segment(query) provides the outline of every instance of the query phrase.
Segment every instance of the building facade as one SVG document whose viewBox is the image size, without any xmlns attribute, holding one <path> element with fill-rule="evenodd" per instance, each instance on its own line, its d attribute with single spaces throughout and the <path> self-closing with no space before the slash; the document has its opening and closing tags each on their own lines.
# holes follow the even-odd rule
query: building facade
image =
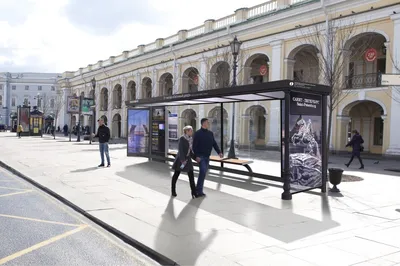
<svg viewBox="0 0 400 266">
<path fill-rule="evenodd" d="M 43 112 L 46 115 L 54 115 L 54 109 L 56 101 L 55 101 L 57 93 L 57 80 L 60 76 L 59 74 L 49 73 L 14 73 L 4 72 L 0 74 L 0 123 L 9 126 L 13 126 L 11 116 L 16 115 L 18 106 L 26 105 L 29 106 L 38 106 L 39 110 Z"/>
<path fill-rule="evenodd" d="M 400 87 L 380 85 L 380 74 L 400 74 L 400 4 L 394 0 L 331 0 L 327 1 L 303 0 L 271 0 L 254 7 L 238 9 L 235 13 L 217 20 L 206 20 L 204 24 L 189 30 L 181 30 L 175 35 L 158 39 L 154 42 L 89 65 L 74 72 L 64 72 L 57 82 L 65 100 L 70 95 L 95 97 L 96 119 L 103 116 L 108 121 L 113 137 L 125 137 L 128 131 L 126 127 L 127 111 L 125 102 L 137 99 L 212 89 L 230 86 L 233 80 L 232 71 L 233 59 L 229 45 L 235 35 L 242 43 L 238 59 L 237 83 L 241 85 L 287 79 L 313 83 L 329 83 L 328 72 L 335 78 L 335 102 L 332 117 L 331 150 L 344 151 L 352 128 L 359 130 L 365 139 L 365 150 L 372 153 L 400 155 L 400 138 L 395 137 L 400 128 Z M 255 147 L 261 149 L 268 147 L 278 147 L 280 142 L 280 103 L 276 101 L 240 103 L 235 109 L 235 139 L 240 147 Z M 209 117 L 213 131 L 218 137 L 222 134 L 225 143 L 231 139 L 232 103 L 221 110 L 219 105 L 209 105 L 172 107 L 169 111 L 177 115 L 180 129 L 187 124 L 199 129 L 199 119 Z M 93 116 L 69 116 L 64 108 L 59 118 L 62 124 L 77 123 L 79 118 L 84 125 L 93 125 Z M 97 82 L 94 91 L 90 82 L 94 77 Z M 218 130 L 223 122 L 224 132 Z"/>
</svg>

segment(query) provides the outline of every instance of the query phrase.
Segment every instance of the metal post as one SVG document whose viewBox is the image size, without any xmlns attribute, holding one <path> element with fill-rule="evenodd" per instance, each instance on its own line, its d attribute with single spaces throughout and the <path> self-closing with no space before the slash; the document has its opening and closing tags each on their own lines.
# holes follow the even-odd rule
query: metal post
<svg viewBox="0 0 400 266">
<path fill-rule="evenodd" d="M 229 151 L 228 156 L 228 158 L 235 159 L 237 159 L 235 152 L 235 134 L 234 130 L 235 126 L 235 104 L 233 101 L 232 106 L 232 122 L 231 139 Z M 234 88 L 237 84 L 237 55 L 234 55 L 233 58 L 233 80 L 232 85 Z"/>
<path fill-rule="evenodd" d="M 290 166 L 289 162 L 290 158 L 289 153 L 289 144 L 290 146 L 289 140 L 290 136 L 289 132 L 290 132 L 289 124 L 290 100 L 290 92 L 286 90 L 285 95 L 285 101 L 284 105 L 285 109 L 284 117 L 284 171 L 283 176 L 284 182 L 283 189 L 284 191 L 281 196 L 282 200 L 291 200 L 292 198 L 290 183 L 291 174 L 290 170 Z"/>
<path fill-rule="evenodd" d="M 327 150 L 330 148 L 326 146 L 328 141 L 327 136 L 327 109 L 325 108 L 327 105 L 327 96 L 323 95 L 325 96 L 322 96 L 322 130 L 322 134 L 321 139 L 322 139 L 321 143 L 322 147 L 322 178 L 321 191 L 322 193 L 326 193 L 327 189 L 327 173 L 328 161 Z"/>
<path fill-rule="evenodd" d="M 72 127 L 72 112 L 70 115 L 70 121 L 69 136 L 69 141 L 71 142 Z"/>
<path fill-rule="evenodd" d="M 221 153 L 224 154 L 224 111 L 224 107 L 222 102 L 220 105 L 220 110 L 221 110 L 220 114 L 221 128 L 221 134 L 220 138 L 221 144 L 220 150 L 221 148 Z M 221 164 L 220 164 L 222 168 L 224 167 L 224 163 L 222 161 Z"/>
<path fill-rule="evenodd" d="M 83 99 L 82 95 L 80 95 L 79 100 L 79 106 L 78 121 L 77 137 L 77 142 L 78 142 L 82 141 L 80 139 L 81 123 L 80 125 L 81 121 L 80 122 L 81 115 L 82 103 Z"/>
</svg>

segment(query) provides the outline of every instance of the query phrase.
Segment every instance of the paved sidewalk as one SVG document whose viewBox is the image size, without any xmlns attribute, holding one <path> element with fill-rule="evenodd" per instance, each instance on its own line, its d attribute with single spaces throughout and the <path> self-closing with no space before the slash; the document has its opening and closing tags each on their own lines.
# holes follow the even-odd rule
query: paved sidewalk
<svg viewBox="0 0 400 266">
<path fill-rule="evenodd" d="M 400 177 L 381 170 L 391 165 L 395 167 L 396 162 L 382 162 L 375 166 L 371 160 L 365 163 L 375 173 L 361 172 L 347 172 L 362 177 L 364 182 L 342 183 L 339 187 L 343 193 L 336 195 L 321 196 L 318 192 L 295 194 L 292 202 L 284 202 L 280 200 L 282 190 L 278 184 L 257 179 L 251 180 L 227 173 L 222 178 L 220 172 L 212 171 L 205 182 L 207 198 L 191 200 L 186 176 L 180 178 L 177 189 L 178 195 L 176 199 L 170 199 L 170 178 L 172 174 L 166 164 L 150 163 L 144 158 L 127 158 L 125 145 L 116 144 L 110 146 L 112 168 L 97 169 L 99 156 L 96 144 L 70 142 L 62 138 L 15 138 L 14 134 L 0 133 L 1 161 L 52 190 L 96 217 L 182 265 L 253 265 L 393 265 L 400 264 L 400 230 L 400 195 Z"/>
</svg>

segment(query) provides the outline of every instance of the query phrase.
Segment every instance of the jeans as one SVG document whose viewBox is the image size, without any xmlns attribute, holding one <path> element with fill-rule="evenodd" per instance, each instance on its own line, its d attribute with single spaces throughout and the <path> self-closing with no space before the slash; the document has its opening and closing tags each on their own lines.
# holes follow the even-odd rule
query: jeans
<svg viewBox="0 0 400 266">
<path fill-rule="evenodd" d="M 194 178 L 194 174 L 193 170 L 192 170 L 187 173 L 187 174 L 189 178 L 189 182 L 191 190 L 191 194 L 194 195 L 196 194 L 196 188 Z M 172 194 L 176 194 L 176 184 L 179 176 L 181 172 L 176 170 L 175 170 L 174 174 L 172 178 L 171 185 L 171 190 Z"/>
<path fill-rule="evenodd" d="M 200 157 L 199 170 L 199 174 L 197 182 L 196 190 L 198 195 L 203 195 L 203 188 L 206 174 L 208 170 L 209 164 L 209 157 Z"/>
<path fill-rule="evenodd" d="M 99 146 L 101 158 L 101 164 L 105 165 L 104 164 L 104 155 L 105 153 L 106 157 L 108 165 L 110 165 L 109 148 L 108 143 L 99 143 Z"/>
</svg>

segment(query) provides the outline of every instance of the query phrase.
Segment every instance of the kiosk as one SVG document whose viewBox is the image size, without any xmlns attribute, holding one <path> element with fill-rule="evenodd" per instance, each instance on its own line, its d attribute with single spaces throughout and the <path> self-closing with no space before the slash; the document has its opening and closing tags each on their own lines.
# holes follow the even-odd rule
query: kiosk
<svg viewBox="0 0 400 266">
<path fill-rule="evenodd" d="M 293 194 L 319 188 L 326 193 L 327 174 L 326 145 L 327 117 L 327 97 L 332 92 L 331 87 L 322 85 L 305 83 L 288 80 L 281 80 L 272 82 L 201 91 L 190 93 L 136 100 L 125 102 L 129 107 L 128 112 L 127 127 L 129 132 L 127 150 L 127 156 L 140 156 L 160 160 L 173 160 L 168 155 L 175 155 L 168 152 L 165 136 L 170 136 L 168 128 L 169 112 L 165 110 L 167 106 L 219 104 L 222 111 L 224 104 L 233 103 L 274 100 L 280 102 L 281 118 L 281 163 L 282 167 L 280 176 L 274 176 L 258 173 L 252 173 L 250 165 L 251 161 L 246 161 L 239 158 L 227 158 L 219 159 L 210 157 L 211 161 L 220 162 L 220 166 L 210 165 L 210 169 L 214 169 L 283 183 L 282 199 L 291 200 Z M 248 171 L 226 168 L 225 164 L 243 165 Z M 224 132 L 224 126 L 222 122 L 220 132 Z M 223 134 L 221 134 L 221 143 L 223 143 Z M 223 112 L 221 112 L 221 120 L 223 120 Z"/>
<path fill-rule="evenodd" d="M 42 136 L 43 134 L 44 115 L 44 114 L 37 109 L 37 107 L 34 107 L 34 109 L 31 113 L 30 111 L 30 136 Z"/>
</svg>

